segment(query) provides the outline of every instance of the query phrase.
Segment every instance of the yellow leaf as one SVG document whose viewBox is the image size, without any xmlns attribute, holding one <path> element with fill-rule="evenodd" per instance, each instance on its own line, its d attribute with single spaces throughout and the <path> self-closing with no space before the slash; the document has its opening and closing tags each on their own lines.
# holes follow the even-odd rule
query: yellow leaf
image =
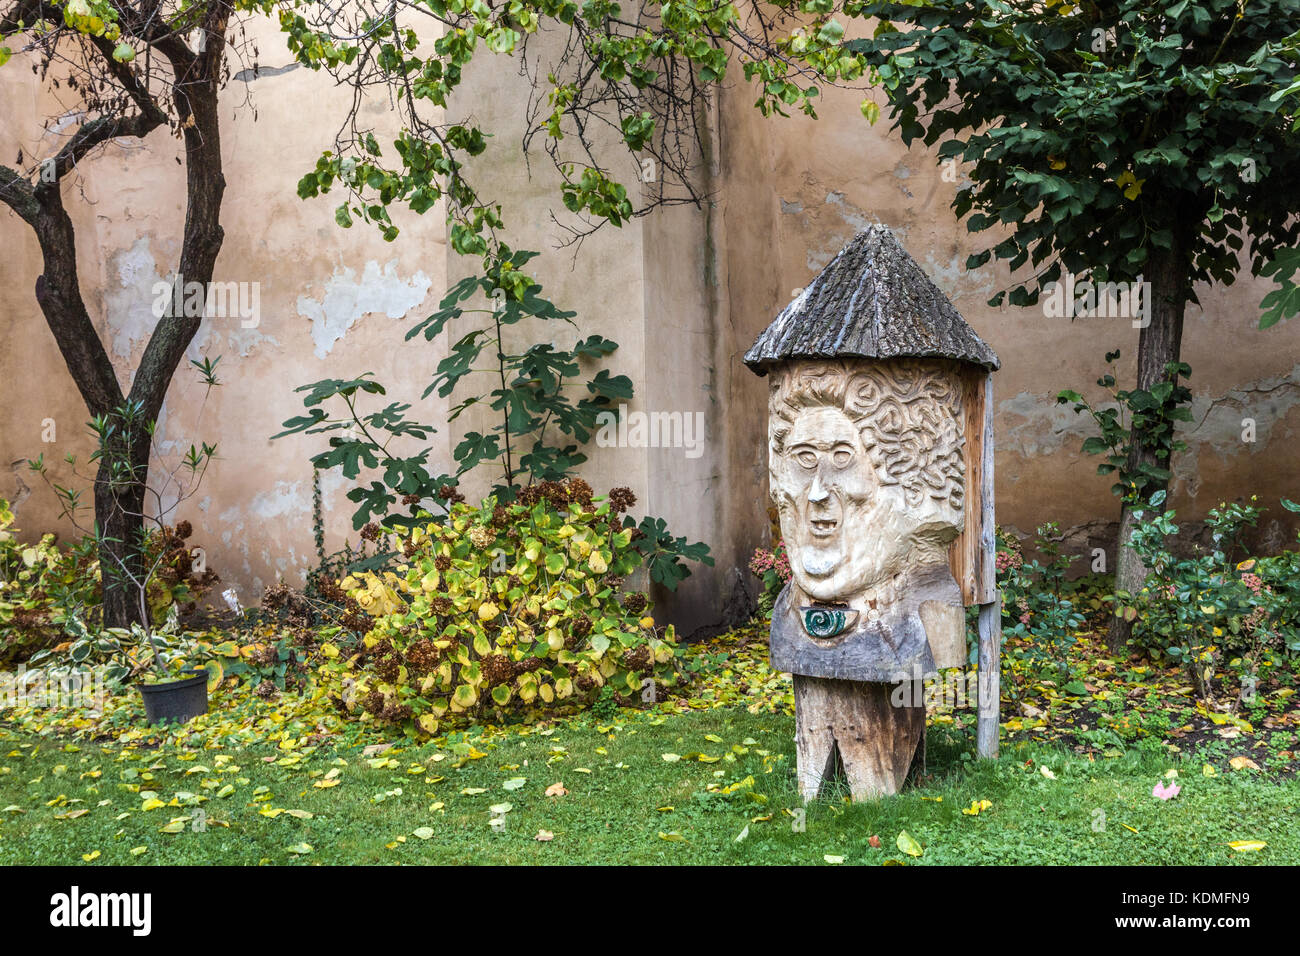
<svg viewBox="0 0 1300 956">
<path fill-rule="evenodd" d="M 1125 197 L 1131 200 L 1136 199 L 1141 192 L 1142 186 L 1146 179 L 1138 180 L 1132 171 L 1126 171 L 1115 180 L 1116 185 L 1122 189 Z"/>
<path fill-rule="evenodd" d="M 1244 756 L 1232 757 L 1228 764 L 1235 770 L 1251 769 L 1260 770 L 1260 767 L 1251 758 Z"/>
<path fill-rule="evenodd" d="M 97 859 L 101 856 L 101 851 L 96 850 L 88 854 L 82 854 L 82 858 L 84 862 L 91 862 Z"/>
<path fill-rule="evenodd" d="M 914 857 L 920 857 L 923 852 L 921 845 L 904 830 L 897 837 L 896 844 L 899 850 L 908 855 Z"/>
<path fill-rule="evenodd" d="M 1267 845 L 1266 841 L 1252 840 L 1231 841 L 1227 845 L 1236 851 L 1241 852 L 1254 852 L 1264 849 Z"/>
</svg>

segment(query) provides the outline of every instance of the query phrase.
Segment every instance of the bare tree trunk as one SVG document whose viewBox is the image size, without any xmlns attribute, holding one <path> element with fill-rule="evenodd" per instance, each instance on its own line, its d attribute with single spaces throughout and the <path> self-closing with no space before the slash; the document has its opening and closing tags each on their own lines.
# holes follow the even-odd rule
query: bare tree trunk
<svg viewBox="0 0 1300 956">
<path fill-rule="evenodd" d="M 143 515 L 145 506 L 149 445 L 147 438 L 130 457 L 139 470 L 132 482 L 115 486 L 110 480 L 111 464 L 106 461 L 101 464 L 95 482 L 94 504 L 99 540 L 103 617 L 105 626 L 123 627 L 135 622 L 148 625 L 147 607 L 142 607 L 146 562 L 143 548 L 146 531 Z"/>
<path fill-rule="evenodd" d="M 1150 323 L 1140 331 L 1136 388 L 1147 391 L 1160 381 L 1170 379 L 1165 370 L 1169 363 L 1179 361 L 1186 303 L 1189 291 L 1188 264 L 1185 259 L 1187 244 L 1186 230 L 1179 228 L 1170 249 L 1154 248 L 1149 260 L 1151 297 Z M 1147 570 L 1129 544 L 1135 527 L 1134 506 L 1126 503 L 1122 508 L 1116 558 L 1116 590 L 1137 594 L 1145 579 Z M 1130 473 L 1145 463 L 1168 469 L 1169 456 L 1148 446 L 1135 429 L 1130 437 L 1131 449 L 1128 465 Z M 1122 651 L 1132 632 L 1132 623 L 1120 617 L 1113 617 L 1107 639 L 1108 647 L 1115 652 Z M 1157 481 L 1144 491 L 1144 499 L 1167 487 L 1167 482 Z"/>
</svg>

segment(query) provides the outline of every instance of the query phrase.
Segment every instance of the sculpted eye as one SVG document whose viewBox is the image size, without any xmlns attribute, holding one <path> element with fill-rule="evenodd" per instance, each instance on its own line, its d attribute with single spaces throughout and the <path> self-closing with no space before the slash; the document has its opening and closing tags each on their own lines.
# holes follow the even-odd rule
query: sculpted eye
<svg viewBox="0 0 1300 956">
<path fill-rule="evenodd" d="M 853 451 L 846 446 L 837 446 L 832 453 L 832 459 L 834 464 L 838 467 L 844 467 L 851 463 L 853 456 Z"/>
<path fill-rule="evenodd" d="M 795 453 L 795 459 L 801 466 L 807 469 L 814 469 L 817 465 L 817 457 L 816 453 L 808 449 L 804 449 Z"/>
</svg>

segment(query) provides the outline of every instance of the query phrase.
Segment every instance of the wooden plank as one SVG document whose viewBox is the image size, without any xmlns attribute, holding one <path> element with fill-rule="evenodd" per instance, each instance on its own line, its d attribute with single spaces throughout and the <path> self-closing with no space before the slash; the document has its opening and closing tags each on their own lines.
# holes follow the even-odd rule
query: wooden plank
<svg viewBox="0 0 1300 956">
<path fill-rule="evenodd" d="M 988 374 L 983 383 L 983 419 L 980 476 L 980 558 L 976 583 L 979 611 L 977 754 L 983 758 L 996 758 L 998 754 L 1000 711 L 1001 602 L 996 580 L 996 533 L 993 424 L 994 412 L 992 375 Z"/>
<path fill-rule="evenodd" d="M 978 675 L 977 755 L 982 758 L 996 758 L 998 754 L 1000 713 L 1000 658 L 1001 636 L 1001 605 L 999 599 L 980 606 L 978 625 L 979 634 Z"/>
<path fill-rule="evenodd" d="M 965 366 L 960 370 L 964 416 L 963 425 L 966 497 L 963 528 L 949 548 L 949 565 L 961 591 L 964 606 L 973 606 L 990 601 L 984 581 L 985 487 L 991 487 L 991 375 L 983 367 Z"/>
<path fill-rule="evenodd" d="M 808 677 L 796 674 L 793 679 L 796 714 L 796 744 L 799 790 L 804 802 L 816 799 L 829 779 L 842 768 L 854 802 L 899 793 L 923 744 L 925 729 L 923 695 L 915 688 L 885 683 L 849 681 Z M 897 687 L 901 706 L 893 700 Z"/>
<path fill-rule="evenodd" d="M 980 515 L 978 536 L 979 550 L 974 586 L 974 603 L 980 606 L 998 601 L 996 574 L 996 533 L 994 459 L 995 452 L 993 384 L 992 375 L 986 373 L 981 384 L 982 400 L 982 439 L 979 471 L 980 491 L 979 495 Z"/>
</svg>

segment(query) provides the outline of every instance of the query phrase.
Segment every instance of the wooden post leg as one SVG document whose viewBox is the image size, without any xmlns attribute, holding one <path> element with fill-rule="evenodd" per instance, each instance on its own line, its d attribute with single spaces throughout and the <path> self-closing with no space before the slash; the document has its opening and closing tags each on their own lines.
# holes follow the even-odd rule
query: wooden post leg
<svg viewBox="0 0 1300 956">
<path fill-rule="evenodd" d="M 795 675 L 796 739 L 800 793 L 805 802 L 815 798 L 833 769 L 837 752 L 854 801 L 873 799 L 900 791 L 925 733 L 925 712 L 923 699 L 910 700 L 906 693 L 900 694 L 902 706 L 895 706 L 895 685 L 814 678 Z"/>
<path fill-rule="evenodd" d="M 796 751 L 798 782 L 800 795 L 805 803 L 816 799 L 825 781 L 834 775 L 836 753 L 834 736 L 823 711 L 815 700 L 820 695 L 808 684 L 818 679 L 793 675 L 796 716 Z"/>
<path fill-rule="evenodd" d="M 1000 715 L 1000 672 L 1001 616 L 1000 599 L 980 606 L 978 622 L 979 641 L 978 680 L 977 753 L 980 758 L 996 758 L 998 754 Z"/>
</svg>

